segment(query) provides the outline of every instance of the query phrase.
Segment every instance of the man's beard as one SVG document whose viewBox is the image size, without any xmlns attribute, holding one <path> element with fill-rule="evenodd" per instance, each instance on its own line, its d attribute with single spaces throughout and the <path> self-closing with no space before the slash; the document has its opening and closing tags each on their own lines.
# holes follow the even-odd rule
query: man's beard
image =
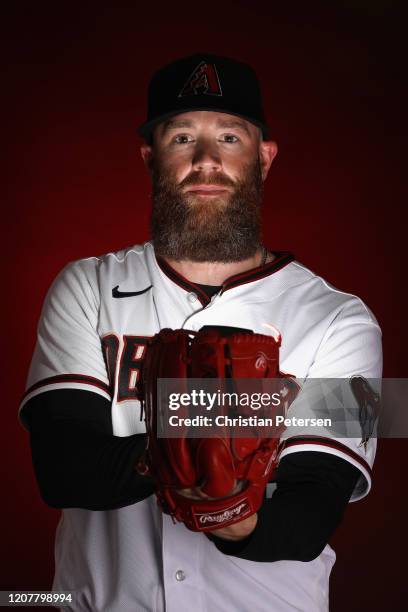
<svg viewBox="0 0 408 612">
<path fill-rule="evenodd" d="M 151 232 L 156 255 L 175 260 L 188 260 L 196 262 L 221 262 L 225 263 L 242 261 L 253 256 L 261 244 L 261 204 L 263 193 L 263 184 L 259 157 L 249 166 L 242 173 L 242 180 L 233 181 L 223 174 L 216 173 L 206 176 L 199 172 L 193 172 L 178 185 L 172 176 L 164 171 L 154 163 L 152 168 L 153 204 L 151 219 Z M 223 185 L 229 189 L 220 196 L 202 197 L 192 193 L 183 193 L 183 189 L 188 185 Z"/>
</svg>

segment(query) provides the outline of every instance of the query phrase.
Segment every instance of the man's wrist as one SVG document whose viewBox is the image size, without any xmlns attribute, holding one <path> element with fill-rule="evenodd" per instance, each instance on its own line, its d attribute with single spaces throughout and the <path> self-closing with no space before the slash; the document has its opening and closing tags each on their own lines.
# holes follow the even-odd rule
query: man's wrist
<svg viewBox="0 0 408 612">
<path fill-rule="evenodd" d="M 229 541 L 234 542 L 242 541 L 250 536 L 256 527 L 258 516 L 256 513 L 245 519 L 230 526 L 211 531 L 210 533 L 218 538 Z"/>
</svg>

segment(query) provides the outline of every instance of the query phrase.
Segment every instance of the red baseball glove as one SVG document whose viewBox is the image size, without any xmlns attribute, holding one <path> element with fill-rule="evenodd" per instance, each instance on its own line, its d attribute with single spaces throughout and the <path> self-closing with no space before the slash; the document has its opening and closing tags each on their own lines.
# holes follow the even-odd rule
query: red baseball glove
<svg viewBox="0 0 408 612">
<path fill-rule="evenodd" d="M 187 392 L 190 379 L 218 378 L 230 384 L 240 383 L 238 379 L 280 378 L 284 376 L 279 370 L 279 351 L 280 339 L 250 332 L 237 332 L 228 336 L 213 327 L 199 332 L 164 329 L 150 339 L 142 369 L 142 392 L 148 442 L 145 454 L 138 466 L 139 472 L 151 475 L 155 481 L 157 498 L 162 510 L 194 531 L 209 531 L 236 523 L 257 512 L 262 503 L 267 482 L 271 479 L 277 463 L 280 430 L 275 430 L 274 437 L 262 437 L 256 427 L 251 430 L 251 437 L 239 438 L 231 434 L 230 427 L 216 427 L 210 437 L 188 437 L 192 430 L 185 426 L 177 429 L 179 437 L 157 437 L 157 428 L 169 417 L 168 404 L 158 395 L 157 380 L 163 378 L 179 379 Z M 286 406 L 295 398 L 297 387 L 285 374 L 286 390 L 292 398 L 285 397 Z M 188 409 L 184 408 L 177 416 L 188 416 Z M 247 408 L 247 416 L 254 411 Z M 274 416 L 269 406 L 269 417 Z"/>
</svg>

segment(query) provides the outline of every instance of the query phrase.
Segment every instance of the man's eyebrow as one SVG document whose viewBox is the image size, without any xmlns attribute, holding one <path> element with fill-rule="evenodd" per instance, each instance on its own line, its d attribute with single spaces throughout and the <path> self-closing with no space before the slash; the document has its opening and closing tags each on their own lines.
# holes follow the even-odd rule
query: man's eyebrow
<svg viewBox="0 0 408 612">
<path fill-rule="evenodd" d="M 238 128 L 242 129 L 248 134 L 250 134 L 249 130 L 247 126 L 244 122 L 237 119 L 235 120 L 229 120 L 231 119 L 226 120 L 220 119 L 221 120 L 217 120 L 217 125 L 222 128 Z"/>
<path fill-rule="evenodd" d="M 163 130 L 164 132 L 169 129 L 175 129 L 188 127 L 192 127 L 193 123 L 189 120 L 185 119 L 186 120 L 180 120 L 171 119 L 163 123 Z"/>
</svg>

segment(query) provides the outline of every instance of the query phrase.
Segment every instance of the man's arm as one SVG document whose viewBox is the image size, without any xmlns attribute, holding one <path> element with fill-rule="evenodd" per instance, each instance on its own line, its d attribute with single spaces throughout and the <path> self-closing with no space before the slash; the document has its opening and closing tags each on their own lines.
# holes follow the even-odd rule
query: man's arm
<svg viewBox="0 0 408 612">
<path fill-rule="evenodd" d="M 33 463 L 41 494 L 47 504 L 57 508 L 77 507 L 95 510 L 111 509 L 133 504 L 154 492 L 150 479 L 139 475 L 135 470 L 135 466 L 145 447 L 145 438 L 143 434 L 126 437 L 113 436 L 111 406 L 112 400 L 109 380 L 98 328 L 100 313 L 99 283 L 97 275 L 98 261 L 96 257 L 70 264 L 58 275 L 47 294 L 38 328 L 38 337 L 19 418 L 30 434 Z"/>
<path fill-rule="evenodd" d="M 342 459 L 326 453 L 314 452 L 299 452 L 284 457 L 278 467 L 276 477 L 277 487 L 271 499 L 266 499 L 259 511 L 255 528 L 247 537 L 237 540 L 223 538 L 234 537 L 234 530 L 239 524 L 219 530 L 207 535 L 219 550 L 225 554 L 252 561 L 269 562 L 284 560 L 311 561 L 320 554 L 342 519 L 350 498 L 360 474 L 359 470 Z"/>
<path fill-rule="evenodd" d="M 140 434 L 124 437 L 113 436 L 110 413 L 110 401 L 94 393 L 72 389 L 63 390 L 49 391 L 37 395 L 26 403 L 21 415 L 29 429 L 34 469 L 42 498 L 48 505 L 58 508 L 78 507 L 94 510 L 110 510 L 135 503 L 151 495 L 154 490 L 151 479 L 138 474 L 134 467 L 146 447 L 146 435 Z"/>
</svg>

